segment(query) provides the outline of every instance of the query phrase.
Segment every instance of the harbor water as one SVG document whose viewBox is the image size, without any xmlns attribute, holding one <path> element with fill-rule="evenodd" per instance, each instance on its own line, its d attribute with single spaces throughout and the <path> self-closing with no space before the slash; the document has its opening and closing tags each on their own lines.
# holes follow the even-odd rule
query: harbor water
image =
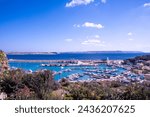
<svg viewBox="0 0 150 117">
<path fill-rule="evenodd" d="M 32 71 L 32 72 L 40 70 L 49 70 L 53 71 L 55 80 L 59 80 L 62 78 L 68 78 L 73 81 L 78 80 L 82 81 L 83 80 L 94 80 L 98 78 L 104 78 L 106 79 L 111 77 L 114 76 L 114 77 L 124 73 L 127 70 L 121 67 L 109 66 L 105 64 L 100 64 L 96 66 L 62 66 L 42 66 L 43 63 L 39 62 L 9 62 L 10 67 L 13 68 L 20 68 L 26 71 Z M 115 60 L 122 60 L 135 57 L 137 56 L 144 55 L 144 53 L 140 53 L 116 54 L 112 54 L 88 53 L 70 53 L 72 54 L 66 53 L 61 53 L 63 54 L 49 55 L 7 55 L 8 59 L 23 60 L 100 60 L 110 58 L 108 59 Z M 45 63 L 43 64 L 47 64 L 49 63 Z M 133 74 L 132 76 L 134 76 Z"/>
</svg>

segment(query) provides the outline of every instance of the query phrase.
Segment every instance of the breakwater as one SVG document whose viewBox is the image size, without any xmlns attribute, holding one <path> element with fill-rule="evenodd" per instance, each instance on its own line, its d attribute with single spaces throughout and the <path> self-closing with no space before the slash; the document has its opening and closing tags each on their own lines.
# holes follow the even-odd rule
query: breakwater
<svg viewBox="0 0 150 117">
<path fill-rule="evenodd" d="M 19 62 L 33 63 L 44 63 L 42 62 L 49 63 L 74 63 L 75 61 L 75 63 L 79 61 L 79 60 L 24 60 L 12 59 L 7 60 L 10 62 L 17 62 L 21 63 Z M 80 60 L 82 62 L 88 62 L 101 63 L 106 63 L 106 61 L 100 60 Z"/>
</svg>

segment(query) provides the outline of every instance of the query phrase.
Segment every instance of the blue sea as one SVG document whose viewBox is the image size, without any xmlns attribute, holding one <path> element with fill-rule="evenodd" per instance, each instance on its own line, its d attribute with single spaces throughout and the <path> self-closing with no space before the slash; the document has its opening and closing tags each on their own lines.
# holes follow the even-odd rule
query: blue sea
<svg viewBox="0 0 150 117">
<path fill-rule="evenodd" d="M 145 53 L 110 53 L 105 54 L 103 53 L 59 53 L 61 54 L 51 55 L 7 55 L 8 59 L 28 60 L 100 60 L 109 58 L 111 60 L 122 60 L 136 57 L 137 56 L 145 55 Z M 94 69 L 104 71 L 108 69 L 113 69 L 108 66 L 104 65 L 99 65 L 98 68 L 90 67 L 89 66 L 79 67 L 44 67 L 41 66 L 42 63 L 37 63 L 19 62 L 9 62 L 10 67 L 15 68 L 20 68 L 27 71 L 27 70 L 31 70 L 34 71 L 46 69 L 49 70 L 56 72 L 63 72 L 60 74 L 58 74 L 54 76 L 55 80 L 59 80 L 59 79 L 68 77 L 70 75 L 77 73 L 81 75 L 83 75 L 84 74 L 85 70 L 85 69 L 94 70 Z M 123 72 L 125 70 L 121 68 L 114 68 L 117 70 L 113 73 L 115 74 L 119 74 Z M 90 77 L 86 75 L 82 76 L 84 77 L 81 77 L 77 80 L 83 80 L 90 79 Z M 68 70 L 72 69 L 71 70 L 71 71 Z"/>
<path fill-rule="evenodd" d="M 94 60 L 107 59 L 107 57 L 111 60 L 120 60 L 118 59 L 122 60 L 135 57 L 138 56 L 145 55 L 148 53 L 59 53 L 61 54 L 47 55 L 39 55 L 41 54 L 37 55 L 7 55 L 8 59 L 13 59 L 28 60 L 70 60 L 74 59 L 83 60 Z"/>
</svg>

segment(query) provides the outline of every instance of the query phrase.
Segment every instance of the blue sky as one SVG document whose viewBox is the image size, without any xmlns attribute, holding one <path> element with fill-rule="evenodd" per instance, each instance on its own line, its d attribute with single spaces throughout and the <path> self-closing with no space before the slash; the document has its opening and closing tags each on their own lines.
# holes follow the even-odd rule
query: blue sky
<svg viewBox="0 0 150 117">
<path fill-rule="evenodd" d="M 69 51 L 93 51 L 114 50 L 137 51 L 141 51 L 150 52 L 150 0 L 0 0 L 0 49 L 7 51 L 56 51 L 60 52 Z"/>
</svg>

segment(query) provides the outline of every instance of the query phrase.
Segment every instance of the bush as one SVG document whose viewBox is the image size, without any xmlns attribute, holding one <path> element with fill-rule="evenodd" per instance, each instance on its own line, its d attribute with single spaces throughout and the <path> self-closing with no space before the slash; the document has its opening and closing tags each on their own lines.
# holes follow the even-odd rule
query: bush
<svg viewBox="0 0 150 117">
<path fill-rule="evenodd" d="M 52 98 L 47 95 L 48 94 L 49 94 L 53 91 L 58 89 L 59 88 L 59 84 L 55 81 L 54 82 L 53 76 L 51 71 L 40 71 L 32 74 L 28 74 L 24 71 L 20 69 L 16 69 L 18 70 L 13 70 L 9 71 L 8 76 L 1 80 L 0 84 L 1 90 L 1 91 L 6 93 L 8 95 L 8 99 L 48 99 Z"/>
</svg>

